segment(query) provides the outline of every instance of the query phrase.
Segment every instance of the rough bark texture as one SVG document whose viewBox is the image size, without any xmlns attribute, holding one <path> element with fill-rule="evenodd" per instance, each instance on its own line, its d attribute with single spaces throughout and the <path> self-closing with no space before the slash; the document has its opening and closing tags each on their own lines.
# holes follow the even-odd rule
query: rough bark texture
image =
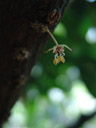
<svg viewBox="0 0 96 128">
<path fill-rule="evenodd" d="M 1 0 L 0 3 L 0 128 L 2 127 L 3 122 L 7 120 L 7 119 L 10 114 L 10 110 L 18 98 L 20 91 L 25 83 L 30 73 L 30 71 L 32 67 L 36 61 L 48 40 L 49 36 L 46 32 L 42 33 L 40 26 L 40 24 L 47 25 L 52 32 L 53 30 L 56 25 L 61 19 L 66 6 L 69 0 Z M 34 23 L 38 23 L 39 24 L 39 28 L 35 29 Z"/>
</svg>

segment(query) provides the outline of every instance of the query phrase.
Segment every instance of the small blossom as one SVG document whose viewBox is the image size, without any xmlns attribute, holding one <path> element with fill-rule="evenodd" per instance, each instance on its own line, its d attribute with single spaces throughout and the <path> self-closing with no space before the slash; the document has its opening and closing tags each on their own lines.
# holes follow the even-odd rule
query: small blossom
<svg viewBox="0 0 96 128">
<path fill-rule="evenodd" d="M 53 63 L 56 65 L 61 62 L 64 63 L 65 62 L 64 55 L 65 55 L 64 51 L 64 47 L 63 47 L 59 45 L 54 47 L 53 48 L 53 53 L 55 54 L 54 57 Z"/>
<path fill-rule="evenodd" d="M 44 31 L 47 31 L 54 41 L 56 45 L 52 48 L 49 49 L 45 52 L 47 53 L 53 50 L 53 54 L 55 54 L 54 57 L 53 64 L 56 65 L 61 62 L 64 63 L 65 62 L 64 55 L 65 57 L 64 48 L 70 49 L 68 50 L 72 51 L 73 50 L 66 45 L 64 44 L 58 44 L 57 40 L 55 38 L 51 32 L 48 28 L 49 27 L 45 27 Z"/>
<path fill-rule="evenodd" d="M 64 51 L 64 47 L 69 48 L 67 49 L 71 50 L 67 45 L 63 44 L 64 45 L 60 44 L 62 45 L 57 45 L 52 48 L 49 49 L 45 52 L 48 53 L 48 52 L 53 50 L 54 57 L 53 64 L 56 65 L 61 62 L 64 63 L 65 61 L 64 57 L 65 55 Z"/>
</svg>

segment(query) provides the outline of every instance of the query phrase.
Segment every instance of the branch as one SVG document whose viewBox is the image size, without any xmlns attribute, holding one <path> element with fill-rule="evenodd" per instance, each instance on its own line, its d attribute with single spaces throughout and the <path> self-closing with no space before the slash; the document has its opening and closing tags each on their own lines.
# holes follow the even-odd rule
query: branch
<svg viewBox="0 0 96 128">
<path fill-rule="evenodd" d="M 79 128 L 87 121 L 96 115 L 96 110 L 95 112 L 88 115 L 81 115 L 80 119 L 74 124 L 72 126 L 66 127 L 69 128 Z"/>
<path fill-rule="evenodd" d="M 27 79 L 28 79 L 31 69 L 37 60 L 49 38 L 49 35 L 46 33 L 42 33 L 41 30 L 40 25 L 44 24 L 42 25 L 48 26 L 48 28 L 52 31 L 61 19 L 63 15 L 66 6 L 69 0 L 1 0 L 0 3 L 0 128 L 5 120 L 7 119 L 10 114 L 10 110 L 18 98 L 22 89 L 24 84 L 25 84 Z M 35 23 L 39 23 L 39 28 L 36 28 Z"/>
</svg>

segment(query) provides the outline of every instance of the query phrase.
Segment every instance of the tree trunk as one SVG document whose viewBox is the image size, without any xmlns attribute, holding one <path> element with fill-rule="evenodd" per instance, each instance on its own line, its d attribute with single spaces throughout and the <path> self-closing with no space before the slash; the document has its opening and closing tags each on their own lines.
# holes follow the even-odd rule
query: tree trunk
<svg viewBox="0 0 96 128">
<path fill-rule="evenodd" d="M 1 0 L 0 3 L 0 128 L 2 127 L 3 122 L 7 120 L 7 119 L 10 114 L 10 110 L 18 98 L 22 89 L 23 86 L 26 82 L 30 73 L 30 71 L 32 67 L 35 63 L 40 54 L 49 38 L 49 36 L 47 32 L 42 32 L 42 25 L 44 26 L 48 26 L 48 28 L 52 31 L 61 19 L 63 15 L 64 10 L 69 0 Z"/>
</svg>

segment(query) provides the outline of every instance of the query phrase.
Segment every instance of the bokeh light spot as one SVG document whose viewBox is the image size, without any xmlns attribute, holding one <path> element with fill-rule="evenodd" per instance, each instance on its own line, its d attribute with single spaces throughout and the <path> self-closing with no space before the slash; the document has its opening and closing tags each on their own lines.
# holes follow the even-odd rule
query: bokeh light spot
<svg viewBox="0 0 96 128">
<path fill-rule="evenodd" d="M 67 73 L 68 77 L 73 80 L 79 78 L 80 74 L 80 71 L 78 67 L 74 66 L 73 66 L 69 68 L 68 67 Z"/>
<path fill-rule="evenodd" d="M 96 28 L 90 27 L 92 28 L 89 28 L 86 34 L 86 38 L 85 36 L 87 42 L 91 44 L 96 43 Z"/>
<path fill-rule="evenodd" d="M 31 74 L 31 76 L 37 78 L 41 76 L 43 72 L 43 69 L 41 65 L 40 64 L 36 64 L 32 69 Z"/>
<path fill-rule="evenodd" d="M 55 35 L 66 37 L 67 33 L 67 32 L 66 28 L 65 28 L 63 23 L 59 23 L 54 32 L 54 34 L 57 34 Z"/>
<path fill-rule="evenodd" d="M 95 111 L 96 107 L 96 100 L 88 91 L 85 85 L 82 81 L 75 81 L 74 83 L 73 81 L 72 95 L 73 95 L 76 102 L 76 104 L 80 111 L 84 114 L 89 113 Z"/>
<path fill-rule="evenodd" d="M 95 2 L 96 0 L 87 0 L 85 1 L 91 2 Z"/>
<path fill-rule="evenodd" d="M 48 95 L 50 100 L 54 102 L 59 103 L 63 101 L 65 96 L 64 95 L 63 91 L 61 89 L 57 88 L 53 88 L 49 90 Z"/>
<path fill-rule="evenodd" d="M 33 88 L 34 89 L 30 89 L 27 93 L 26 96 L 28 100 L 33 100 L 38 94 L 39 96 L 39 91 L 37 89 Z"/>
</svg>

